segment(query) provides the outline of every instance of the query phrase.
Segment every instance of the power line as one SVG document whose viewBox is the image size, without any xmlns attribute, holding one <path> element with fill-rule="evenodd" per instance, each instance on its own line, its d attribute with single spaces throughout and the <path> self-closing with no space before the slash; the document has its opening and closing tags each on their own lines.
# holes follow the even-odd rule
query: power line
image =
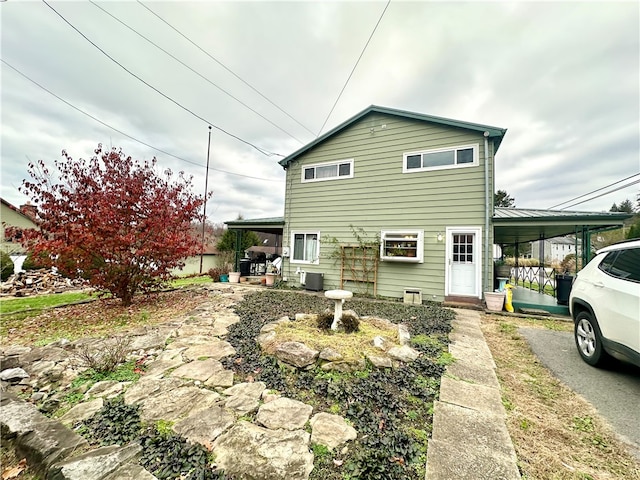
<svg viewBox="0 0 640 480">
<path fill-rule="evenodd" d="M 64 103 L 79 112 L 106 127 L 130 139 L 164 154 L 187 163 L 202 167 L 206 167 L 204 165 L 173 154 L 164 150 L 149 144 L 130 135 L 112 126 L 79 108 L 63 98 L 59 96 L 31 78 L 0 57 L 1 62 L 24 78 Z M 214 170 L 226 174 L 258 180 L 274 182 L 281 182 L 281 180 L 277 180 L 257 177 L 236 173 L 211 167 L 210 170 Z"/>
<path fill-rule="evenodd" d="M 386 5 L 380 16 L 360 54 L 347 79 L 334 103 L 332 107 L 316 137 L 318 137 L 324 128 L 349 82 L 367 48 L 381 21 L 391 1 L 392 0 L 388 0 Z"/>
<path fill-rule="evenodd" d="M 566 201 L 561 202 L 549 208 L 552 209 L 564 204 L 567 203 L 573 202 L 573 201 L 592 194 L 610 187 L 619 183 L 623 182 L 632 178 L 640 175 L 640 173 L 637 173 L 622 179 L 600 188 L 589 192 L 579 196 L 573 198 Z M 568 208 L 567 206 L 563 208 Z"/>
<path fill-rule="evenodd" d="M 241 138 L 219 127 L 212 122 L 194 112 L 180 103 L 159 90 L 131 71 L 112 57 L 105 51 L 92 41 L 71 23 L 62 15 L 44 0 L 41 1 L 66 23 L 92 45 L 113 62 L 115 63 L 128 73 L 153 90 L 182 109 L 209 125 L 225 134 L 250 146 L 266 156 L 277 156 L 284 157 L 284 155 L 268 151 L 257 146 L 252 143 Z"/>
<path fill-rule="evenodd" d="M 305 143 L 257 111 L 229 92 L 213 82 L 209 79 L 154 42 L 117 17 L 100 6 L 93 1 L 89 0 L 90 3 L 131 31 L 167 55 L 216 88 L 242 105 L 279 130 L 302 144 Z"/>
<path fill-rule="evenodd" d="M 590 201 L 615 192 L 626 188 L 634 185 L 640 183 L 640 179 L 629 183 L 625 185 L 620 186 L 610 191 L 602 193 L 593 197 L 575 203 L 561 208 L 561 210 L 567 209 L 586 202 Z"/>
<path fill-rule="evenodd" d="M 168 22 L 158 14 L 139 0 L 137 0 L 138 3 L 156 17 L 194 46 L 227 71 L 276 108 L 312 135 L 315 135 L 312 131 L 262 93 L 219 60 L 217 59 Z"/>
</svg>

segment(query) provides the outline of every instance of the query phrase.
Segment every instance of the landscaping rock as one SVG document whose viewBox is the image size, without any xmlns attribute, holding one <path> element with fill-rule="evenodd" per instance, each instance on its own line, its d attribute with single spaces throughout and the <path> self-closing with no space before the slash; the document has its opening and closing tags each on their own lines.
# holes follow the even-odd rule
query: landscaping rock
<svg viewBox="0 0 640 480">
<path fill-rule="evenodd" d="M 276 347 L 275 355 L 279 360 L 297 367 L 302 368 L 314 363 L 319 354 L 319 352 L 308 347 L 304 343 L 298 342 L 284 342 Z"/>
<path fill-rule="evenodd" d="M 232 370 L 222 370 L 214 372 L 205 382 L 204 385 L 214 387 L 229 387 L 233 385 L 234 373 Z"/>
<path fill-rule="evenodd" d="M 259 334 L 255 341 L 260 345 L 261 349 L 266 350 L 275 340 L 277 336 L 276 332 L 273 330 Z"/>
<path fill-rule="evenodd" d="M 47 476 L 47 480 L 102 480 L 106 476 L 117 470 L 126 463 L 136 460 L 140 455 L 142 448 L 138 443 L 133 443 L 123 447 L 116 445 L 99 448 L 81 455 L 58 463 L 52 466 Z"/>
<path fill-rule="evenodd" d="M 308 420 L 312 412 L 313 408 L 305 403 L 287 398 L 282 397 L 262 405 L 259 409 L 256 418 L 257 422 L 270 429 L 280 429 L 291 430 L 302 429 Z"/>
<path fill-rule="evenodd" d="M 381 336 L 377 336 L 372 339 L 372 345 L 376 348 L 382 351 L 386 351 L 395 346 L 392 342 L 385 338 Z"/>
<path fill-rule="evenodd" d="M 216 340 L 211 340 L 206 343 L 201 344 L 188 347 L 183 353 L 183 357 L 188 360 L 194 360 L 203 357 L 210 357 L 219 360 L 225 357 L 236 353 L 234 348 L 226 341 L 215 339 Z"/>
<path fill-rule="evenodd" d="M 420 354 L 419 352 L 406 345 L 399 347 L 394 347 L 388 350 L 387 353 L 392 359 L 398 360 L 405 363 L 409 363 L 416 360 Z"/>
<path fill-rule="evenodd" d="M 30 376 L 24 369 L 17 367 L 16 368 L 12 368 L 4 370 L 0 373 L 0 380 L 10 382 L 18 382 L 25 378 L 29 378 Z"/>
<path fill-rule="evenodd" d="M 184 363 L 182 356 L 182 352 L 187 348 L 176 348 L 172 349 L 168 349 L 164 351 L 152 362 L 148 366 L 145 377 L 150 377 L 154 376 L 161 377 L 167 370 L 178 367 Z"/>
<path fill-rule="evenodd" d="M 213 452 L 216 456 L 216 464 L 227 474 L 234 477 L 258 480 L 307 480 L 313 467 L 313 455 L 309 450 L 309 434 L 301 430 L 292 431 L 282 430 L 271 430 L 245 422 L 241 421 L 216 440 L 213 445 Z"/>
<path fill-rule="evenodd" d="M 263 382 L 256 382 L 254 383 L 241 383 L 227 389 L 222 392 L 224 395 L 228 395 L 229 397 L 225 402 L 225 407 L 234 411 L 240 415 L 244 415 L 258 410 L 259 404 L 259 400 L 262 394 L 266 389 L 266 384 Z"/>
<path fill-rule="evenodd" d="M 32 404 L 27 403 L 8 393 L 3 393 L 0 399 L 0 430 L 4 441 L 12 438 L 19 456 L 26 458 L 29 465 L 33 465 L 33 469 L 36 474 L 43 476 L 51 464 L 64 459 L 79 449 L 87 447 L 88 443 L 81 437 L 58 422 L 51 420 L 38 411 Z"/>
<path fill-rule="evenodd" d="M 248 414 L 257 411 L 260 405 L 259 401 L 255 398 L 245 395 L 237 395 L 228 398 L 225 402 L 225 407 L 232 410 L 240 416 Z"/>
<path fill-rule="evenodd" d="M 211 450 L 213 441 L 235 423 L 235 416 L 218 406 L 212 406 L 175 424 L 173 430 L 177 433 L 182 435 L 190 441 L 199 443 Z"/>
<path fill-rule="evenodd" d="M 375 367 L 380 368 L 393 368 L 393 363 L 390 357 L 384 356 L 379 356 L 367 354 L 366 357 Z"/>
<path fill-rule="evenodd" d="M 131 337 L 131 342 L 129 346 L 130 351 L 155 349 L 164 347 L 168 338 L 171 336 L 171 329 L 167 328 L 159 328 L 157 329 L 148 331 L 148 333 Z"/>
<path fill-rule="evenodd" d="M 126 464 L 104 479 L 105 480 L 157 480 L 157 478 L 141 466 L 136 464 Z"/>
<path fill-rule="evenodd" d="M 224 390 L 222 393 L 228 396 L 247 396 L 252 398 L 259 399 L 264 391 L 266 390 L 266 384 L 263 382 L 243 382 L 245 383 L 240 383 Z"/>
<path fill-rule="evenodd" d="M 316 321 L 318 316 L 315 314 L 300 313 L 296 313 L 295 316 L 295 321 L 298 322 L 314 322 Z"/>
<path fill-rule="evenodd" d="M 184 386 L 173 390 L 165 391 L 157 395 L 144 399 L 140 402 L 141 406 L 140 418 L 144 421 L 152 421 L 161 420 L 176 421 L 186 416 L 191 415 L 208 408 L 214 405 L 220 398 L 220 394 L 205 389 Z"/>
<path fill-rule="evenodd" d="M 407 326 L 403 324 L 398 324 L 397 328 L 398 332 L 398 336 L 400 345 L 409 345 L 410 343 L 411 336 L 409 330 Z"/>
<path fill-rule="evenodd" d="M 330 361 L 330 362 L 343 360 L 343 356 L 338 352 L 330 347 L 325 347 L 319 354 L 319 358 L 322 360 Z"/>
<path fill-rule="evenodd" d="M 66 426 L 72 427 L 76 423 L 87 419 L 100 410 L 103 406 L 104 402 L 102 398 L 98 398 L 88 402 L 84 402 L 74 406 L 58 420 Z"/>
<path fill-rule="evenodd" d="M 360 359 L 351 361 L 327 362 L 321 366 L 321 369 L 325 371 L 336 371 L 345 373 L 349 373 L 363 370 L 367 367 L 364 359 Z"/>
<path fill-rule="evenodd" d="M 145 376 L 127 389 L 124 395 L 124 400 L 125 404 L 131 404 L 138 403 L 143 400 L 160 394 L 164 392 L 184 386 L 187 382 L 185 380 L 177 378 L 165 378 L 161 379 L 152 377 Z"/>
<path fill-rule="evenodd" d="M 204 382 L 210 378 L 214 373 L 223 370 L 223 366 L 219 361 L 212 358 L 209 358 L 205 360 L 196 360 L 183 365 L 171 372 L 171 376 L 175 377 L 186 378 L 203 381 Z"/>
<path fill-rule="evenodd" d="M 119 382 L 111 380 L 112 381 L 106 380 L 108 381 L 101 381 L 94 384 L 85 394 L 85 398 L 95 397 L 112 398 L 122 393 L 125 387 L 131 384 L 133 382 Z"/>
<path fill-rule="evenodd" d="M 357 438 L 357 433 L 355 429 L 346 423 L 343 417 L 326 413 L 318 413 L 312 417 L 310 422 L 312 427 L 311 442 L 327 446 L 331 451 L 346 442 Z"/>
</svg>

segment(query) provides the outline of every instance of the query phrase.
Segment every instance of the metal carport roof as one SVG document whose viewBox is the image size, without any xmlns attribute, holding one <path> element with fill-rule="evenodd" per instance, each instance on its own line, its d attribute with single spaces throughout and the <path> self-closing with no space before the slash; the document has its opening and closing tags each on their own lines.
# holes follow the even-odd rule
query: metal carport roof
<svg viewBox="0 0 640 480">
<path fill-rule="evenodd" d="M 587 230 L 591 232 L 621 227 L 626 219 L 632 218 L 633 214 L 613 212 L 588 212 L 557 210 L 544 210 L 495 207 L 493 216 L 494 244 L 511 244 L 522 243 L 577 233 Z"/>
</svg>

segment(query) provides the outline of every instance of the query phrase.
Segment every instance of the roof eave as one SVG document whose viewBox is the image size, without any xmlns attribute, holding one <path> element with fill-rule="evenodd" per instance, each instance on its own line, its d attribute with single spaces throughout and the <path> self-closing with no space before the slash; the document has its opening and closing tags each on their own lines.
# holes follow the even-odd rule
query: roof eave
<svg viewBox="0 0 640 480">
<path fill-rule="evenodd" d="M 422 121 L 430 122 L 470 130 L 489 133 L 488 137 L 494 140 L 496 153 L 507 130 L 507 129 L 440 117 L 421 114 L 419 113 L 372 105 L 365 109 L 327 132 L 278 162 L 285 169 L 299 156 L 322 142 L 363 117 L 373 112 L 404 117 Z"/>
</svg>

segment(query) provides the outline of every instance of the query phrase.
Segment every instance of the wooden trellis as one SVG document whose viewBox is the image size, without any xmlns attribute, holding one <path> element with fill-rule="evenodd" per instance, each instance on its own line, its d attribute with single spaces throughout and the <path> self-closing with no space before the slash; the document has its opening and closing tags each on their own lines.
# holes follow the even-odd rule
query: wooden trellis
<svg viewBox="0 0 640 480">
<path fill-rule="evenodd" d="M 359 293 L 369 293 L 370 285 L 373 285 L 373 296 L 377 295 L 377 274 L 379 255 L 379 247 L 371 245 L 340 245 L 341 267 L 340 288 L 344 290 L 345 282 L 353 282 L 360 286 L 364 286 L 364 292 Z"/>
</svg>

